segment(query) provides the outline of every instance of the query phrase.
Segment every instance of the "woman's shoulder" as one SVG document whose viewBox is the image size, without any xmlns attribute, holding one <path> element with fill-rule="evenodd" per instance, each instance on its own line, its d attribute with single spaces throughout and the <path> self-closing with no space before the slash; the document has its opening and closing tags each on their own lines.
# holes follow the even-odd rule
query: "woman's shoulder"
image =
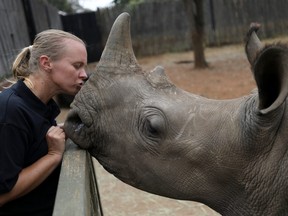
<svg viewBox="0 0 288 216">
<path fill-rule="evenodd" d="M 18 96 L 14 88 L 14 86 L 12 86 L 8 88 L 3 90 L 0 94 L 0 103 L 1 107 L 6 106 L 12 106 L 9 108 L 17 107 L 17 105 L 21 105 L 22 103 L 22 99 L 19 97 Z"/>
<path fill-rule="evenodd" d="M 5 122 L 8 120 L 6 119 L 11 119 L 12 121 L 19 120 L 23 115 L 26 109 L 26 105 L 22 98 L 17 95 L 12 86 L 10 88 L 3 90 L 0 94 L 0 122 Z"/>
</svg>

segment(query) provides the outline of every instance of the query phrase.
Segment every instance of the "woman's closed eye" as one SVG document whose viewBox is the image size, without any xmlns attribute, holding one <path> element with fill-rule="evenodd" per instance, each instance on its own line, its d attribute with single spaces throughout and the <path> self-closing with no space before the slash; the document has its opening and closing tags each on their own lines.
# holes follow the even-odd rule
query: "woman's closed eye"
<svg viewBox="0 0 288 216">
<path fill-rule="evenodd" d="M 82 63 L 76 63 L 72 65 L 76 68 L 74 69 L 81 69 L 79 68 L 84 67 L 84 64 Z"/>
</svg>

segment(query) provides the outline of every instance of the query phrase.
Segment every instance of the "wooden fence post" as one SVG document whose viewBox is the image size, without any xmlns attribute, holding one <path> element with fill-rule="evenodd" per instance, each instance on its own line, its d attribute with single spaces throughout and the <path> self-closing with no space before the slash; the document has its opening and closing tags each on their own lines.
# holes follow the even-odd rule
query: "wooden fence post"
<svg viewBox="0 0 288 216">
<path fill-rule="evenodd" d="M 66 150 L 64 154 L 58 186 L 56 198 L 54 208 L 53 216 L 103 216 L 99 193 L 97 184 L 96 179 L 94 167 L 92 162 L 92 158 L 88 152 L 82 149 L 77 146 L 69 139 L 66 143 Z"/>
</svg>

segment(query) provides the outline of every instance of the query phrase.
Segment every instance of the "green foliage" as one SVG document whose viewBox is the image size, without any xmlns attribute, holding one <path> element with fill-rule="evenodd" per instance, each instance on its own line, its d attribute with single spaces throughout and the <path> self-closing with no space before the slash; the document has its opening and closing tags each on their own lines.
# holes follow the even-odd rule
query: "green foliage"
<svg viewBox="0 0 288 216">
<path fill-rule="evenodd" d="M 124 6 L 130 6 L 139 4 L 145 1 L 143 0 L 113 0 L 113 3 Z"/>
<path fill-rule="evenodd" d="M 139 4 L 143 3 L 152 2 L 158 2 L 156 1 L 160 2 L 167 1 L 173 1 L 171 0 L 113 0 L 112 2 L 116 5 L 125 6 L 132 7 Z"/>
</svg>

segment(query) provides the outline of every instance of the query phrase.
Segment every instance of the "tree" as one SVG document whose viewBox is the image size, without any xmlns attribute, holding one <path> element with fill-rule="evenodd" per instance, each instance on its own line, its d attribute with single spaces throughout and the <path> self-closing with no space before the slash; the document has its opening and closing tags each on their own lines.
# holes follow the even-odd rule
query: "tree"
<svg viewBox="0 0 288 216">
<path fill-rule="evenodd" d="M 204 68 L 208 67 L 208 65 L 205 59 L 204 48 L 204 17 L 203 0 L 183 0 L 184 6 L 185 7 L 187 16 L 189 21 L 192 40 L 194 51 L 195 68 Z"/>
</svg>

